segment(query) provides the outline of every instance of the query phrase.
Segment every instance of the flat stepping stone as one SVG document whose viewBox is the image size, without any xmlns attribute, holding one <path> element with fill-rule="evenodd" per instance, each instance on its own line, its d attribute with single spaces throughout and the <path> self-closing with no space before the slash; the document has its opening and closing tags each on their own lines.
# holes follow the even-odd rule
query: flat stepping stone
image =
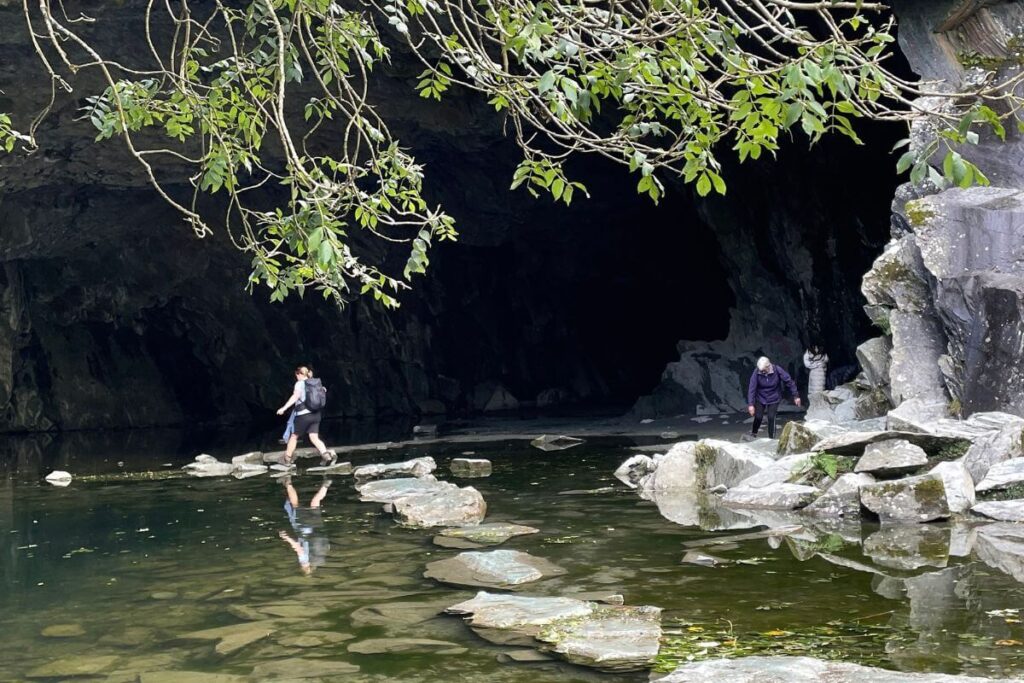
<svg viewBox="0 0 1024 683">
<path fill-rule="evenodd" d="M 364 480 L 380 478 L 424 477 L 431 474 L 436 468 L 436 463 L 432 457 L 427 456 L 396 463 L 363 465 L 354 469 L 353 474 L 357 480 Z"/>
<path fill-rule="evenodd" d="M 30 679 L 61 679 L 96 676 L 111 668 L 119 660 L 118 656 L 85 655 L 65 657 L 34 668 L 27 673 L 26 677 Z"/>
<path fill-rule="evenodd" d="M 490 630 L 506 633 L 506 639 L 516 635 L 534 639 L 541 651 L 554 653 L 572 663 L 612 672 L 645 670 L 658 653 L 661 635 L 660 608 L 648 606 L 635 607 L 602 605 L 572 598 L 533 597 L 495 594 L 480 591 L 475 598 L 447 608 L 449 613 L 467 616 L 468 624 L 482 636 L 493 642 L 501 642 L 497 637 L 485 633 Z"/>
<path fill-rule="evenodd" d="M 360 668 L 352 663 L 307 657 L 296 657 L 285 659 L 278 659 L 256 665 L 247 681 L 259 681 L 281 679 L 290 681 L 307 679 L 328 680 L 344 680 L 339 677 L 359 672 Z"/>
<path fill-rule="evenodd" d="M 510 588 L 542 579 L 564 574 L 566 571 L 545 559 L 522 552 L 510 550 L 493 550 L 484 552 L 463 552 L 455 557 L 429 563 L 423 575 L 446 584 L 461 586 L 493 588 Z"/>
<path fill-rule="evenodd" d="M 73 623 L 69 624 L 56 624 L 45 627 L 40 633 L 43 637 L 52 638 L 71 638 L 85 635 L 86 631 L 80 624 Z"/>
<path fill-rule="evenodd" d="M 369 639 L 350 644 L 347 649 L 352 653 L 368 655 L 379 654 L 399 654 L 406 653 L 410 654 L 425 653 L 444 655 L 459 655 L 464 654 L 469 650 L 465 647 L 453 642 L 427 639 L 403 638 L 379 638 L 377 639 Z"/>
<path fill-rule="evenodd" d="M 365 502 L 392 503 L 400 498 L 415 495 L 440 491 L 449 488 L 456 488 L 452 483 L 438 481 L 431 476 L 420 478 L 404 478 L 384 479 L 369 482 L 355 486 L 360 495 L 360 500 Z"/>
<path fill-rule="evenodd" d="M 537 528 L 511 523 L 488 523 L 472 526 L 452 527 L 441 530 L 437 536 L 455 539 L 463 539 L 472 543 L 483 545 L 498 545 L 515 536 L 534 534 L 540 532 Z M 442 546 L 442 543 L 438 543 L 435 536 L 435 543 Z"/>
<path fill-rule="evenodd" d="M 326 466 L 317 466 L 306 468 L 306 473 L 317 473 L 337 475 L 347 475 L 353 473 L 353 468 L 351 462 L 337 462 L 332 465 Z"/>
</svg>

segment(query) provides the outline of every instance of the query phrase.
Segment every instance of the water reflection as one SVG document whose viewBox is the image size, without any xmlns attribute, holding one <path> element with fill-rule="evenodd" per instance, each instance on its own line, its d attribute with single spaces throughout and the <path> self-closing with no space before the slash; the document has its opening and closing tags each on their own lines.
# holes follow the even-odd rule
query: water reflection
<svg viewBox="0 0 1024 683">
<path fill-rule="evenodd" d="M 279 531 L 279 538 L 289 545 L 296 554 L 303 574 L 310 575 L 327 561 L 327 556 L 330 550 L 330 542 L 325 532 L 321 506 L 332 483 L 332 479 L 324 477 L 319 488 L 309 501 L 308 506 L 302 506 L 291 476 L 281 477 L 280 481 L 285 491 L 284 509 L 295 536 L 294 538 L 285 530 Z"/>
</svg>

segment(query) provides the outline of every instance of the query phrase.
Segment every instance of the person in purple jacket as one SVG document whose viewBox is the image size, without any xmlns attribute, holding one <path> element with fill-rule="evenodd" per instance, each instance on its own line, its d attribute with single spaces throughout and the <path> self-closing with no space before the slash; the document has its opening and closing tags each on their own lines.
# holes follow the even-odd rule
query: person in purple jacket
<svg viewBox="0 0 1024 683">
<path fill-rule="evenodd" d="M 748 412 L 754 419 L 751 435 L 756 437 L 763 420 L 767 415 L 768 432 L 769 438 L 775 438 L 776 417 L 779 404 L 783 397 L 784 390 L 788 391 L 796 406 L 800 407 L 801 401 L 796 383 L 784 369 L 773 365 L 767 357 L 761 357 L 757 362 L 757 366 L 750 379 L 748 390 Z"/>
</svg>

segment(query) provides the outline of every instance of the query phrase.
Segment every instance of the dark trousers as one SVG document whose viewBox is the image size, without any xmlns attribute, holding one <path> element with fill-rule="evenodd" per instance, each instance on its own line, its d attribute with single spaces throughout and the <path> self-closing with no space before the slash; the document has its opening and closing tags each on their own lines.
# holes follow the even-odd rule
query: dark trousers
<svg viewBox="0 0 1024 683">
<path fill-rule="evenodd" d="M 768 438 L 775 438 L 776 418 L 779 402 L 769 404 L 755 403 L 755 411 L 754 420 L 752 428 L 752 435 L 756 436 L 765 417 L 767 417 Z"/>
</svg>

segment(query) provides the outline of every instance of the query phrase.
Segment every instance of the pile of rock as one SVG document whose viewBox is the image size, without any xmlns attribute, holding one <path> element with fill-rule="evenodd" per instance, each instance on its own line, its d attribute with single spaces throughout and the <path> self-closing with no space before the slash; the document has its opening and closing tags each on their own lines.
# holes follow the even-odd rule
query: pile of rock
<svg viewBox="0 0 1024 683">
<path fill-rule="evenodd" d="M 942 418 L 905 425 L 903 429 L 878 429 L 876 422 L 853 421 L 842 424 L 817 420 L 787 424 L 773 457 L 752 446 L 709 439 L 676 444 L 665 455 L 634 455 L 620 466 L 615 476 L 661 507 L 680 503 L 680 496 L 704 496 L 708 505 L 732 510 L 759 509 L 803 510 L 804 514 L 828 517 L 856 516 L 866 509 L 885 522 L 926 522 L 974 512 L 1004 521 L 1024 521 L 1024 418 L 1002 413 L 980 413 L 964 421 Z"/>
</svg>

